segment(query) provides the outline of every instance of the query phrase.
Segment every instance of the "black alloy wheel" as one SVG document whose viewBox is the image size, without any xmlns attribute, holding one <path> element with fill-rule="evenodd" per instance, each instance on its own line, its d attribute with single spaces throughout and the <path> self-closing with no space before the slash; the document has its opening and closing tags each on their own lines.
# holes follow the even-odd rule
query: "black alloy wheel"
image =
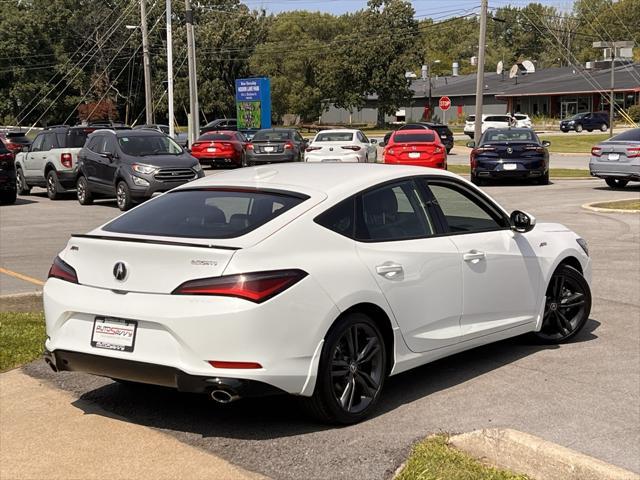
<svg viewBox="0 0 640 480">
<path fill-rule="evenodd" d="M 584 326 L 590 313 L 592 299 L 589 285 L 579 271 L 569 265 L 560 265 L 553 274 L 549 283 L 546 294 L 546 300 L 541 331 L 534 333 L 542 342 L 555 344 L 564 342 L 576 335 Z"/>
<path fill-rule="evenodd" d="M 624 179 L 610 177 L 605 179 L 606 184 L 611 188 L 616 189 L 620 188 L 624 188 L 628 183 L 628 180 Z"/>
<path fill-rule="evenodd" d="M 60 198 L 60 186 L 57 174 L 55 170 L 51 170 L 47 173 L 46 182 L 47 194 L 48 198 L 52 200 L 56 200 Z"/>
<path fill-rule="evenodd" d="M 305 400 L 310 411 L 316 418 L 328 423 L 349 424 L 355 423 L 365 418 L 372 410 L 379 398 L 386 375 L 386 352 L 383 338 L 375 322 L 362 313 L 353 313 L 346 316 L 335 326 L 330 331 L 325 340 L 314 393 L 312 397 Z"/>
<path fill-rule="evenodd" d="M 32 187 L 29 187 L 25 179 L 22 169 L 18 167 L 16 177 L 16 182 L 17 194 L 22 196 L 25 195 L 29 195 Z"/>
<path fill-rule="evenodd" d="M 76 183 L 76 190 L 78 202 L 82 205 L 91 205 L 93 202 L 93 197 L 91 192 L 89 189 L 87 181 L 84 176 L 80 176 Z"/>
</svg>

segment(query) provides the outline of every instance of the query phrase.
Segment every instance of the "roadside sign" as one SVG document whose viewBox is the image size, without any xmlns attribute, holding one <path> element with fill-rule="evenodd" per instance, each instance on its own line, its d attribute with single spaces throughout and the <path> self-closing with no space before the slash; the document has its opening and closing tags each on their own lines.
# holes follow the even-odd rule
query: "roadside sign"
<svg viewBox="0 0 640 480">
<path fill-rule="evenodd" d="M 451 100 L 448 96 L 444 96 L 439 99 L 439 107 L 442 111 L 446 111 L 450 108 L 451 104 Z"/>
<path fill-rule="evenodd" d="M 271 99 L 270 80 L 267 78 L 259 78 L 239 79 L 235 80 L 236 92 L 237 124 L 239 129 L 258 129 L 271 127 Z"/>
</svg>

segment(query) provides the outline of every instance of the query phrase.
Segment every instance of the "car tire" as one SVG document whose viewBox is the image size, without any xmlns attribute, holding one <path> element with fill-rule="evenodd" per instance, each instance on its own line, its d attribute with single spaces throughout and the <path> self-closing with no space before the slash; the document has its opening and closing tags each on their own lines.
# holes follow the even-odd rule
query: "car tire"
<svg viewBox="0 0 640 480">
<path fill-rule="evenodd" d="M 246 154 L 243 154 L 243 155 L 241 159 L 241 167 L 248 167 L 248 163 L 247 161 Z"/>
<path fill-rule="evenodd" d="M 375 407 L 379 399 L 387 373 L 387 353 L 382 335 L 376 323 L 368 316 L 362 313 L 355 312 L 346 315 L 337 322 L 326 335 L 320 359 L 314 393 L 311 397 L 303 399 L 304 405 L 311 415 L 325 423 L 348 425 L 356 423 L 368 416 Z"/>
<path fill-rule="evenodd" d="M 580 124 L 577 124 L 575 127 L 575 131 L 578 133 L 582 132 L 583 128 L 584 127 Z"/>
<path fill-rule="evenodd" d="M 453 148 L 447 148 L 446 150 L 447 154 L 451 154 L 450 153 L 452 149 Z"/>
<path fill-rule="evenodd" d="M 485 184 L 485 180 L 480 178 L 476 175 L 471 174 L 473 175 L 470 176 L 470 180 L 474 185 L 481 186 Z"/>
<path fill-rule="evenodd" d="M 120 180 L 116 186 L 116 202 L 118 207 L 121 211 L 125 211 L 129 210 L 132 206 L 133 202 L 130 190 L 127 184 L 124 180 Z"/>
<path fill-rule="evenodd" d="M 623 188 L 628 184 L 628 180 L 624 179 L 609 177 L 610 178 L 605 178 L 605 181 L 608 186 L 613 189 L 619 189 Z"/>
<path fill-rule="evenodd" d="M 600 129 L 602 132 L 606 132 L 609 128 L 608 125 L 603 123 L 600 127 Z"/>
<path fill-rule="evenodd" d="M 47 195 L 49 199 L 54 200 L 58 200 L 61 196 L 61 191 L 60 193 L 61 188 L 56 171 L 53 169 L 47 173 L 46 180 Z"/>
<path fill-rule="evenodd" d="M 577 269 L 563 263 L 555 271 L 551 277 L 545 296 L 545 306 L 541 329 L 539 332 L 535 332 L 534 336 L 538 341 L 548 344 L 557 344 L 565 342 L 579 333 L 586 323 L 590 314 L 592 298 L 589 285 L 581 273 Z"/>
<path fill-rule="evenodd" d="M 593 130 L 594 129 L 587 128 L 588 133 L 589 132 L 592 132 Z"/>
<path fill-rule="evenodd" d="M 29 195 L 31 191 L 31 187 L 29 187 L 24 176 L 22 169 L 18 167 L 16 174 L 16 180 L 17 194 L 22 196 Z"/>
<path fill-rule="evenodd" d="M 548 185 L 550 182 L 549 175 L 549 171 L 547 170 L 537 181 L 538 184 L 541 185 Z"/>
<path fill-rule="evenodd" d="M 85 176 L 81 175 L 77 180 L 76 185 L 76 193 L 78 201 L 81 205 L 91 205 L 93 202 L 93 197 L 92 193 L 89 188 L 88 183 Z"/>
<path fill-rule="evenodd" d="M 15 204 L 17 200 L 17 191 L 11 191 L 9 192 L 4 192 L 0 193 L 0 204 Z"/>
</svg>

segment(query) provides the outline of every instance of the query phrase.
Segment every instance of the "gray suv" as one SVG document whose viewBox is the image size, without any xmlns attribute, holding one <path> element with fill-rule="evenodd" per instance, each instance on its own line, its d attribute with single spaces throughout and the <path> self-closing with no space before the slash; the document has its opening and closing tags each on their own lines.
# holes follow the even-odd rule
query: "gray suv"
<svg viewBox="0 0 640 480">
<path fill-rule="evenodd" d="M 199 162 L 168 136 L 156 131 L 142 129 L 138 130 L 98 130 L 89 136 L 85 145 L 78 154 L 78 171 L 76 185 L 78 201 L 83 205 L 91 204 L 95 196 L 99 195 L 116 198 L 118 207 L 122 210 L 128 210 L 135 203 L 150 198 L 155 192 L 165 192 L 190 181 L 204 176 Z"/>
</svg>

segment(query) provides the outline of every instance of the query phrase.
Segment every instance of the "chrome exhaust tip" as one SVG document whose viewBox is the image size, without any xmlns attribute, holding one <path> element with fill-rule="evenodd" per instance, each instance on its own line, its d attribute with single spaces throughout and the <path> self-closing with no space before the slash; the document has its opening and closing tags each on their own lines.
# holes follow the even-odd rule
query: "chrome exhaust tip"
<svg viewBox="0 0 640 480">
<path fill-rule="evenodd" d="M 233 392 L 227 390 L 217 389 L 211 391 L 210 396 L 215 402 L 223 404 L 227 404 L 239 400 L 240 396 Z"/>
</svg>

